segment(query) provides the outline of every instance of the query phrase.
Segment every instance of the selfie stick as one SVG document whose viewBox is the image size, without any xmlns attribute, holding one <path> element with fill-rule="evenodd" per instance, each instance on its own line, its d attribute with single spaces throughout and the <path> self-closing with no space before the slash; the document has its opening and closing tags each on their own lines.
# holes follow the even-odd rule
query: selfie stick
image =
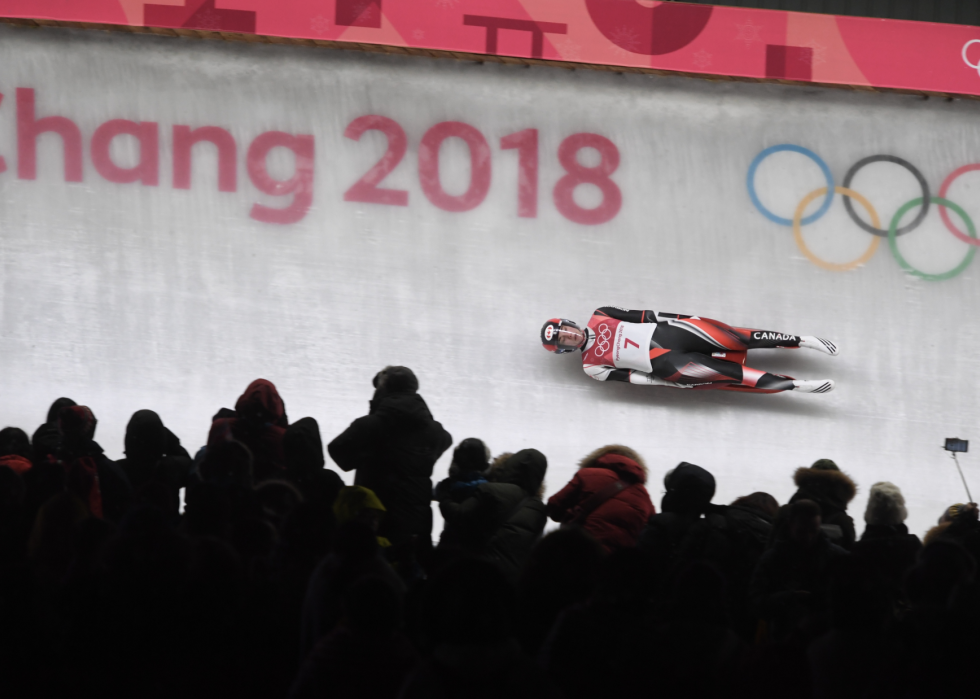
<svg viewBox="0 0 980 699">
<path fill-rule="evenodd" d="M 969 489 L 962 471 L 959 464 L 956 456 L 956 452 L 950 452 L 952 457 L 953 458 L 962 481 L 967 493 L 968 497 L 968 502 L 974 502 L 970 493 Z"/>
</svg>

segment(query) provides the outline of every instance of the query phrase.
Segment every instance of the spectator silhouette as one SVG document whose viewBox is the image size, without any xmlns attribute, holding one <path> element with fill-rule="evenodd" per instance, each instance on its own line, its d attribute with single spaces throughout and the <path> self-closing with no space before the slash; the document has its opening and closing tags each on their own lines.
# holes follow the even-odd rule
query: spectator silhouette
<svg viewBox="0 0 980 699">
<path fill-rule="evenodd" d="M 751 602 L 759 617 L 765 621 L 773 639 L 785 639 L 806 623 L 817 621 L 826 612 L 827 596 L 832 565 L 834 561 L 847 555 L 846 551 L 830 541 L 823 530 L 819 506 L 810 500 L 799 500 L 786 508 L 786 538 L 777 538 L 772 547 L 763 554 L 755 571 L 750 588 Z"/>
<path fill-rule="evenodd" d="M 667 578 L 672 570 L 677 567 L 681 554 L 687 546 L 688 537 L 703 515 L 708 510 L 715 491 L 715 479 L 708 471 L 699 466 L 682 461 L 678 466 L 667 473 L 664 478 L 665 493 L 661 502 L 661 512 L 652 516 L 643 530 L 638 545 L 648 556 L 658 578 L 658 584 L 666 591 Z"/>
<path fill-rule="evenodd" d="M 129 480 L 117 464 L 106 457 L 103 448 L 93 439 L 98 421 L 88 406 L 76 406 L 64 407 L 59 414 L 58 423 L 62 438 L 61 448 L 62 460 L 66 467 L 67 488 L 86 504 L 93 515 L 114 522 L 120 521 L 132 502 L 132 489 Z"/>
<path fill-rule="evenodd" d="M 63 408 L 77 405 L 71 398 L 62 397 L 54 401 L 49 409 L 45 422 L 37 428 L 31 439 L 33 455 L 34 463 L 62 460 L 62 435 L 59 425 L 59 418 Z"/>
<path fill-rule="evenodd" d="M 55 588 L 62 584 L 74 555 L 75 538 L 79 527 L 91 514 L 86 504 L 73 493 L 63 492 L 49 499 L 39 510 L 28 541 L 28 553 L 32 567 L 39 581 L 48 588 Z"/>
<path fill-rule="evenodd" d="M 159 502 L 164 511 L 176 516 L 179 508 L 178 490 L 187 486 L 191 467 L 189 455 L 172 432 L 165 427 L 158 414 L 150 410 L 139 410 L 133 414 L 127 426 L 125 438 L 125 458 L 116 462 L 140 498 Z M 154 490 L 162 491 L 162 498 L 151 497 Z"/>
<path fill-rule="evenodd" d="M 656 653 L 660 660 L 658 676 L 658 689 L 666 696 L 724 696 L 731 691 L 736 682 L 746 646 L 733 631 L 729 616 L 725 576 L 707 561 L 694 561 L 684 565 L 675 578 L 665 621 L 658 629 L 656 635 Z"/>
<path fill-rule="evenodd" d="M 208 438 L 208 448 L 219 442 L 234 439 L 246 445 L 253 455 L 253 477 L 255 482 L 282 476 L 285 468 L 285 458 L 283 450 L 283 441 L 288 423 L 284 402 L 271 382 L 264 379 L 255 379 L 238 399 L 233 414 L 225 408 L 220 411 L 213 422 Z"/>
<path fill-rule="evenodd" d="M 386 513 L 386 509 L 383 504 L 371 490 L 360 486 L 345 486 L 340 491 L 335 501 L 333 508 L 334 515 L 338 526 L 342 526 L 350 522 L 356 521 L 366 526 L 373 532 L 378 533 Z M 378 543 L 383 549 L 392 546 L 386 538 L 378 536 Z"/>
<path fill-rule="evenodd" d="M 477 438 L 466 438 L 460 442 L 454 450 L 447 477 L 435 486 L 433 499 L 439 502 L 447 499 L 459 504 L 474 495 L 477 487 L 487 482 L 487 475 L 490 468 L 490 451 L 483 441 Z M 454 530 L 444 528 L 438 545 L 444 549 L 460 548 L 462 543 L 453 539 Z"/>
<path fill-rule="evenodd" d="M 523 648 L 531 655 L 536 655 L 562 611 L 575 604 L 583 603 L 591 597 L 596 588 L 599 568 L 606 553 L 604 547 L 581 528 L 566 528 L 551 532 L 537 543 L 523 568 L 519 584 L 519 607 L 518 636 Z"/>
<path fill-rule="evenodd" d="M 409 551 L 409 559 L 417 546 L 424 555 L 431 547 L 432 519 L 431 505 L 432 488 L 431 475 L 435 462 L 452 443 L 451 435 L 433 417 L 422 397 L 418 393 L 418 380 L 409 368 L 390 365 L 374 377 L 375 394 L 370 403 L 369 414 L 356 420 L 327 446 L 330 457 L 345 471 L 355 470 L 355 485 L 362 486 L 374 492 L 384 505 L 387 511 L 379 533 L 400 549 Z"/>
<path fill-rule="evenodd" d="M 547 468 L 547 458 L 536 449 L 524 449 L 504 459 L 489 473 L 489 481 L 477 486 L 473 494 L 461 502 L 455 502 L 450 496 L 440 502 L 440 507 L 452 540 L 459 542 L 460 547 L 469 554 L 484 557 L 496 563 L 511 583 L 516 583 L 520 571 L 544 528 L 547 519 L 545 506 L 541 499 L 544 478 Z"/>
<path fill-rule="evenodd" d="M 901 587 L 905 575 L 912 567 L 921 548 L 919 537 L 909 533 L 904 522 L 907 516 L 904 497 L 898 487 L 889 482 L 878 482 L 871 487 L 864 517 L 867 526 L 859 541 L 852 548 L 854 554 L 867 561 L 882 578 L 884 591 L 895 608 L 904 602 Z"/>
<path fill-rule="evenodd" d="M 387 581 L 397 593 L 400 600 L 404 600 L 405 588 L 401 579 L 384 558 L 377 540 L 376 532 L 362 522 L 354 520 L 347 523 L 338 529 L 334 548 L 317 567 L 310 578 L 304 603 L 300 650 L 300 657 L 305 658 L 320 639 L 335 628 L 342 615 L 342 602 L 349 589 L 359 580 L 365 578 L 380 578 Z"/>
<path fill-rule="evenodd" d="M 393 699 L 398 696 L 403 682 L 418 660 L 416 651 L 401 629 L 402 623 L 401 597 L 388 580 L 369 577 L 356 581 L 344 595 L 340 620 L 337 627 L 319 640 L 306 660 L 290 691 L 290 699 L 311 699 L 328 696 L 338 699 Z"/>
<path fill-rule="evenodd" d="M 339 475 L 332 470 L 326 468 L 322 441 L 317 421 L 311 417 L 304 417 L 289 425 L 283 437 L 283 450 L 285 462 L 285 476 L 299 488 L 306 500 L 322 501 L 327 507 L 332 507 L 334 499 L 344 484 Z"/>
<path fill-rule="evenodd" d="M 423 603 L 427 638 L 431 651 L 405 684 L 400 695 L 402 699 L 496 699 L 500 697 L 519 699 L 548 699 L 561 696 L 542 671 L 522 651 L 514 635 L 515 591 L 498 568 L 488 561 L 476 559 L 463 559 L 452 562 L 435 574 L 425 589 Z"/>
<path fill-rule="evenodd" d="M 540 662 L 568 699 L 608 698 L 650 695 L 653 683 L 659 684 L 661 669 L 660 654 L 654 635 L 656 618 L 651 596 L 649 559 L 635 549 L 621 549 L 605 557 L 600 565 L 596 591 L 587 602 L 567 608 L 558 619 L 540 654 Z"/>
<path fill-rule="evenodd" d="M 8 467 L 0 466 L 0 570 L 22 563 L 26 553 L 25 545 L 28 532 L 26 525 L 26 487 L 20 475 Z"/>
<path fill-rule="evenodd" d="M 24 475 L 32 466 L 32 449 L 27 434 L 21 429 L 14 427 L 8 427 L 0 430 L 0 467 L 6 467 L 18 474 Z"/>
<path fill-rule="evenodd" d="M 799 490 L 788 500 L 790 504 L 806 499 L 816 503 L 820 508 L 822 525 L 829 539 L 834 543 L 848 550 L 853 546 L 856 536 L 853 519 L 846 513 L 847 506 L 856 494 L 857 487 L 848 475 L 840 471 L 836 463 L 829 459 L 819 459 L 808 468 L 802 467 L 796 470 L 793 479 Z"/>
<path fill-rule="evenodd" d="M 885 625 L 890 615 L 890 601 L 885 581 L 873 563 L 855 555 L 844 559 L 836 566 L 831 579 L 829 593 L 830 631 L 813 642 L 807 651 L 814 699 L 857 699 L 869 696 L 872 690 L 879 686 L 894 651 L 885 635 Z"/>
<path fill-rule="evenodd" d="M 578 470 L 570 482 L 548 500 L 548 516 L 564 526 L 581 526 L 609 551 L 635 546 L 641 532 L 649 519 L 656 511 L 645 488 L 647 469 L 641 457 L 632 449 L 619 445 L 609 445 L 598 449 L 588 455 L 580 462 Z"/>
</svg>

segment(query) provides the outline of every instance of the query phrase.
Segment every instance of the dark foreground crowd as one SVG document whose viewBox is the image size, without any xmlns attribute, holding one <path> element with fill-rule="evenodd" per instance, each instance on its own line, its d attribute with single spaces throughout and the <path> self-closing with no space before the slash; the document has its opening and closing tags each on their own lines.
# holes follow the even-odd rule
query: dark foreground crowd
<svg viewBox="0 0 980 699">
<path fill-rule="evenodd" d="M 646 490 L 647 467 L 634 449 L 608 445 L 584 457 L 573 479 L 547 501 L 542 498 L 548 460 L 534 448 L 493 457 L 481 440 L 471 437 L 456 443 L 449 477 L 432 487 L 432 465 L 454 442 L 420 397 L 416 377 L 405 367 L 388 367 L 376 376 L 370 410 L 326 446 L 335 464 L 356 476 L 349 487 L 325 463 L 319 428 L 311 417 L 289 422 L 282 399 L 269 381 L 255 380 L 231 408 L 217 411 L 205 446 L 192 456 L 152 410 L 135 412 L 126 428 L 124 460 L 111 461 L 95 440 L 96 419 L 90 408 L 59 398 L 32 436 L 13 426 L 0 431 L 0 696 L 143 698 L 186 697 L 493 698 L 712 697 L 930 697 L 969 690 L 978 661 L 980 526 L 976 504 L 952 505 L 922 542 L 906 530 L 904 496 L 893 483 L 874 483 L 860 534 L 847 510 L 857 485 L 829 459 L 792 473 L 798 490 L 787 505 L 752 489 L 729 505 L 714 503 L 715 478 L 701 467 L 683 462 L 666 474 L 659 509 Z M 446 521 L 438 542 L 431 541 L 433 499 Z M 549 517 L 561 527 L 542 536 Z"/>
</svg>

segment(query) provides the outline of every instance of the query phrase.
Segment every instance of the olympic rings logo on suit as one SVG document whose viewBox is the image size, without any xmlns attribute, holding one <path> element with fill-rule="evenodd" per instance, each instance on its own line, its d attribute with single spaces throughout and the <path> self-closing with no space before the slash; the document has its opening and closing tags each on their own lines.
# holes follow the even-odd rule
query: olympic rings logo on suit
<svg viewBox="0 0 980 699">
<path fill-rule="evenodd" d="M 896 156 L 880 154 L 866 157 L 856 162 L 846 173 L 841 186 L 835 186 L 832 174 L 825 161 L 809 149 L 793 144 L 780 144 L 763 149 L 752 161 L 747 174 L 747 184 L 750 197 L 755 206 L 766 218 L 780 225 L 792 227 L 796 243 L 807 258 L 819 267 L 834 271 L 847 271 L 864 264 L 873 256 L 882 238 L 887 238 L 892 254 L 905 271 L 928 281 L 938 281 L 952 278 L 964 271 L 972 260 L 980 243 L 973 221 L 960 206 L 945 197 L 955 179 L 968 172 L 980 170 L 980 163 L 969 164 L 956 169 L 945 178 L 937 196 L 933 196 L 922 173 L 909 162 Z M 792 218 L 780 217 L 766 208 L 759 198 L 755 186 L 756 172 L 763 161 L 772 154 L 784 151 L 799 153 L 809 158 L 819 166 L 825 178 L 826 186 L 815 189 L 800 200 Z M 932 204 L 936 205 L 945 226 L 955 237 L 971 245 L 964 259 L 954 268 L 943 273 L 933 274 L 918 270 L 908 263 L 898 250 L 897 238 L 912 231 L 920 225 L 927 215 Z M 870 245 L 861 256 L 848 262 L 834 263 L 819 258 L 807 247 L 802 234 L 802 227 L 818 220 L 829 210 L 835 193 L 841 195 L 848 215 L 858 226 L 873 236 Z M 883 228 L 877 211 L 865 197 L 849 187 L 855 176 L 863 167 L 875 162 L 891 162 L 907 169 L 919 183 L 923 195 L 902 205 L 893 215 L 887 228 Z M 825 197 L 820 207 L 812 214 L 803 216 L 811 201 L 821 196 Z M 899 225 L 906 213 L 916 206 L 921 207 L 914 219 L 903 227 Z M 864 221 L 855 212 L 852 200 L 857 201 L 870 217 L 871 224 Z M 966 233 L 960 230 L 950 218 L 947 209 L 953 210 L 966 227 Z"/>
<path fill-rule="evenodd" d="M 598 326 L 598 335 L 596 344 L 598 349 L 596 353 L 600 357 L 610 350 L 611 329 L 604 323 Z"/>
</svg>

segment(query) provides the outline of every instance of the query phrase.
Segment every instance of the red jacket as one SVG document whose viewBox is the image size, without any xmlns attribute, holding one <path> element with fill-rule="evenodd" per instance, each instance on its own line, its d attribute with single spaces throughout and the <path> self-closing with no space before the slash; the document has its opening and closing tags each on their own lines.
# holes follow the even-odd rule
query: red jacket
<svg viewBox="0 0 980 699">
<path fill-rule="evenodd" d="M 625 482 L 628 486 L 605 501 L 590 513 L 581 526 L 609 551 L 634 546 L 647 521 L 656 511 L 645 487 L 646 473 L 638 459 L 622 454 L 623 450 L 636 456 L 632 451 L 622 447 L 605 447 L 584 460 L 582 465 L 570 482 L 560 491 L 550 498 L 547 505 L 548 514 L 553 520 L 563 523 L 571 522 L 579 514 L 581 506 L 593 495 L 602 491 L 618 480 Z"/>
</svg>

